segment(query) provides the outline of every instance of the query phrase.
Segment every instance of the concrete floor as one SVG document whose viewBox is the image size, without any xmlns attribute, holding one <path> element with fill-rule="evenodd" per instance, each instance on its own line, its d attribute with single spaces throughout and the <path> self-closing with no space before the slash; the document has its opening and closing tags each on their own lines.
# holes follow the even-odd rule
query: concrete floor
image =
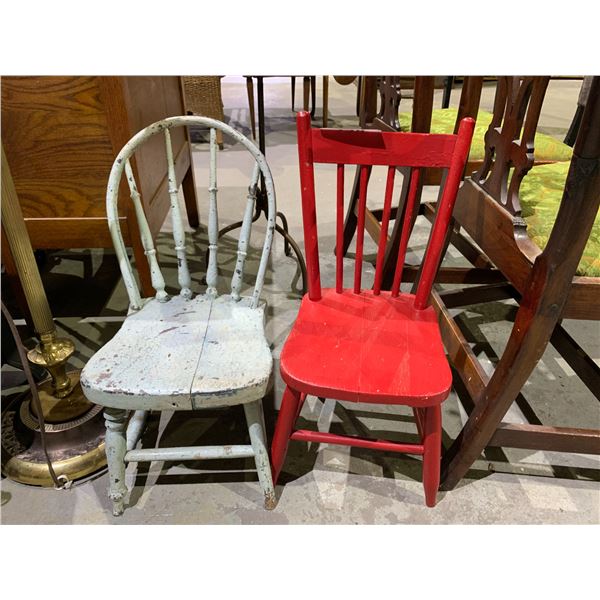
<svg viewBox="0 0 600 600">
<path fill-rule="evenodd" d="M 106 472 L 63 491 L 35 488 L 2 479 L 1 523 L 87 524 L 94 523 L 148 524 L 211 523 L 350 523 L 596 523 L 600 521 L 599 457 L 508 449 L 489 449 L 454 491 L 441 494 L 435 510 L 424 507 L 419 458 L 325 445 L 291 443 L 278 492 L 280 499 L 275 511 L 265 512 L 252 461 L 219 461 L 173 464 L 130 465 L 126 474 L 131 493 L 123 517 L 113 518 L 108 509 Z M 44 281 L 60 331 L 76 342 L 73 367 L 81 367 L 92 353 L 116 333 L 128 305 L 112 252 L 94 251 L 66 251 L 50 255 L 44 271 Z M 290 108 L 289 78 L 265 78 L 267 156 L 275 182 L 278 206 L 287 216 L 291 234 L 303 247 L 294 118 Z M 600 425 L 598 402 L 550 346 L 523 390 L 523 396 L 542 423 L 588 428 Z M 295 259 L 284 256 L 282 239 L 277 235 L 263 294 L 269 306 L 266 330 L 275 358 L 273 388 L 265 402 L 266 424 L 271 433 L 283 388 L 278 366 L 279 354 L 301 301 Z M 307 427 L 394 439 L 414 439 L 416 431 L 407 409 L 324 402 L 310 396 L 301 413 Z M 243 413 L 235 408 L 191 413 L 153 414 L 141 442 L 144 448 L 158 443 L 164 446 L 245 441 Z M 511 302 L 496 302 L 463 310 L 460 321 L 478 347 L 478 356 L 485 368 L 492 371 L 510 332 Z M 219 215 L 223 226 L 240 218 L 249 174 L 246 152 L 228 143 L 218 157 L 221 166 Z M 334 171 L 327 166 L 318 169 L 317 188 L 323 280 L 330 285 L 334 278 L 334 205 L 324 200 L 334 188 Z M 570 123 L 580 84 L 576 81 L 552 81 L 538 129 L 562 139 Z M 242 132 L 250 134 L 244 78 L 229 77 L 222 82 L 227 121 Z M 355 86 L 342 86 L 330 80 L 330 126 L 355 127 Z M 600 356 L 600 334 L 597 322 L 569 321 L 564 326 L 597 361 Z M 443 408 L 444 445 L 450 445 L 467 417 L 454 391 Z M 206 247 L 206 230 L 190 231 L 191 266 L 195 291 L 203 290 L 203 258 Z M 207 144 L 196 143 L 193 154 L 202 220 L 206 220 Z M 176 269 L 167 219 L 158 243 L 168 282 L 175 288 Z M 411 243 L 410 261 L 417 262 L 424 249 L 429 226 L 419 218 Z M 231 270 L 230 258 L 236 238 L 227 237 L 220 266 L 224 289 Z M 2 394 L 9 397 L 19 392 L 18 375 L 4 367 Z M 512 407 L 506 420 L 523 423 L 526 405 Z M 461 255 L 450 246 L 445 264 L 464 265 Z M 382 177 L 376 176 L 369 203 L 381 197 Z M 482 108 L 492 108 L 493 88 L 484 88 Z M 373 267 L 365 262 L 364 285 L 372 281 Z M 254 240 L 259 240 L 265 224 L 262 220 L 255 225 Z M 249 262 L 256 268 L 258 252 L 255 246 Z M 344 264 L 350 278 L 353 261 L 349 256 Z M 366 259 L 374 258 L 375 246 L 369 244 Z M 316 123 L 320 124 L 320 83 Z M 457 104 L 459 92 L 453 93 L 452 104 Z M 436 92 L 436 106 L 441 101 L 441 92 Z"/>
</svg>

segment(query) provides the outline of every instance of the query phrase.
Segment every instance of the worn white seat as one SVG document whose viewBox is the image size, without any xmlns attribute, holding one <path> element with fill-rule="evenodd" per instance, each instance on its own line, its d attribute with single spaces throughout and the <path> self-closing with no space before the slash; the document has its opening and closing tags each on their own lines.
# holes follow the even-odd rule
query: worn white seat
<svg viewBox="0 0 600 600">
<path fill-rule="evenodd" d="M 93 402 L 116 408 L 152 410 L 188 410 L 250 402 L 265 396 L 272 368 L 272 356 L 264 335 L 264 307 L 252 308 L 250 298 L 235 301 L 230 295 L 217 297 L 202 295 L 190 300 L 178 296 L 165 303 L 152 299 L 127 319 L 117 334 L 94 355 L 86 365 L 82 382 L 88 398 Z"/>
<path fill-rule="evenodd" d="M 81 374 L 81 386 L 88 399 L 105 407 L 107 458 L 113 514 L 120 515 L 124 510 L 126 462 L 254 457 L 266 507 L 274 508 L 275 500 L 261 403 L 267 389 L 272 369 L 272 358 L 264 333 L 264 306 L 260 297 L 273 237 L 276 210 L 273 181 L 265 158 L 252 142 L 224 123 L 203 116 L 171 117 L 153 124 L 136 134 L 123 148 L 113 164 L 107 188 L 107 211 L 109 227 L 129 299 L 129 313 L 117 334 L 88 361 Z M 193 124 L 210 127 L 209 214 L 208 220 L 209 254 L 205 292 L 194 297 L 186 256 L 185 235 L 179 207 L 175 163 L 171 145 L 170 128 Z M 243 404 L 251 444 L 173 448 L 136 448 L 149 410 L 191 410 Z M 230 294 L 218 296 L 217 291 L 218 220 L 217 215 L 217 129 L 232 137 L 250 152 L 255 161 L 249 185 Z M 163 134 L 165 142 L 166 164 L 180 293 L 172 298 L 167 293 L 136 181 L 134 164 L 130 160 L 138 147 L 151 137 Z M 152 298 L 142 298 L 125 247 L 119 225 L 118 194 L 123 172 L 127 181 L 156 295 Z M 254 288 L 250 296 L 242 295 L 242 284 L 259 177 L 263 179 L 268 205 L 267 227 Z"/>
</svg>

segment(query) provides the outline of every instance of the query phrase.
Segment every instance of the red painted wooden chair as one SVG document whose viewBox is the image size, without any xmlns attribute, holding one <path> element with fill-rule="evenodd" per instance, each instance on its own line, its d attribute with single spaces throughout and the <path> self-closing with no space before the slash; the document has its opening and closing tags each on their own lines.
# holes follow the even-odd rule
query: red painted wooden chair
<svg viewBox="0 0 600 600">
<path fill-rule="evenodd" d="M 429 302 L 432 285 L 442 256 L 456 195 L 468 154 L 475 122 L 470 117 L 462 121 L 457 135 L 383 132 L 371 130 L 312 129 L 308 112 L 300 112 L 297 117 L 297 125 L 305 247 L 308 270 L 308 294 L 303 298 L 297 319 L 282 351 L 280 363 L 283 380 L 287 384 L 272 443 L 273 480 L 277 480 L 285 459 L 289 440 L 336 444 L 423 455 L 423 480 L 427 506 L 434 506 L 439 482 L 441 446 L 441 404 L 450 392 L 452 380 L 435 313 Z M 305 430 L 292 430 L 307 394 L 344 401 L 407 405 L 412 407 L 421 440 L 419 444 L 393 443 Z M 424 259 L 416 294 L 400 293 L 400 283 L 420 173 L 426 167 L 448 168 L 448 172 Z M 314 163 L 337 163 L 336 289 L 321 289 L 315 202 Z M 377 256 L 373 290 L 361 290 L 361 281 L 368 169 L 376 165 L 388 166 L 381 235 Z M 390 217 L 394 178 L 398 166 L 414 168 L 403 227 L 392 291 L 381 291 L 382 268 Z M 344 288 L 342 263 L 344 164 L 360 165 L 360 192 L 354 280 L 352 288 Z"/>
</svg>

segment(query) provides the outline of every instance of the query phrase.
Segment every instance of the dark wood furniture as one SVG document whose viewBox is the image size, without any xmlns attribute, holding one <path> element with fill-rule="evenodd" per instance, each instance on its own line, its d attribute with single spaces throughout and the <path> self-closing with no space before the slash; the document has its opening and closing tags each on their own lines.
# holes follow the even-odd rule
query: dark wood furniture
<svg viewBox="0 0 600 600">
<path fill-rule="evenodd" d="M 548 81 L 547 77 L 507 78 L 500 79 L 492 123 L 486 137 L 486 157 L 481 169 L 464 183 L 457 200 L 454 217 L 481 249 L 473 258 L 493 264 L 507 280 L 498 286 L 483 286 L 433 295 L 444 340 L 452 362 L 474 405 L 463 430 L 445 454 L 443 461 L 442 489 L 453 489 L 487 445 L 496 446 L 600 454 L 600 430 L 567 428 L 528 423 L 516 425 L 502 421 L 550 342 L 593 394 L 600 399 L 600 369 L 560 324 L 564 318 L 600 320 L 600 278 L 575 276 L 576 271 L 600 204 L 600 77 L 594 77 L 567 178 L 561 204 L 549 240 L 542 251 L 528 238 L 525 224 L 520 215 L 519 186 L 533 163 L 533 136 Z M 450 308 L 511 296 L 520 303 L 509 339 L 491 377 L 486 374 L 450 313 Z"/>
<path fill-rule="evenodd" d="M 435 506 L 439 479 L 441 439 L 441 405 L 451 390 L 452 376 L 445 354 L 435 313 L 430 304 L 430 293 L 441 258 L 446 231 L 450 224 L 453 206 L 468 154 L 474 126 L 474 119 L 464 119 L 457 135 L 397 134 L 386 132 L 311 128 L 309 113 L 303 112 L 297 116 L 298 142 L 304 234 L 309 276 L 309 292 L 303 299 L 298 316 L 282 350 L 280 364 L 286 387 L 273 438 L 272 451 L 273 478 L 276 482 L 284 462 L 289 440 L 322 442 L 423 455 L 423 481 L 427 506 Z M 389 222 L 395 173 L 398 165 L 409 166 L 418 175 L 422 169 L 433 166 L 445 169 L 447 176 L 438 213 L 423 261 L 423 276 L 414 295 L 400 292 L 400 281 L 411 223 L 405 219 L 396 276 L 391 292 L 381 291 L 381 277 L 385 244 L 379 244 L 374 290 L 361 289 L 364 224 L 367 190 L 367 169 L 376 165 L 388 167 L 383 220 L 385 229 Z M 292 431 L 307 393 L 342 401 L 411 406 L 420 436 L 420 444 L 397 443 L 303 430 Z M 320 277 L 314 171 L 314 163 L 336 164 L 337 180 L 336 219 L 337 264 L 335 288 L 322 289 Z M 353 285 L 344 287 L 341 249 L 344 200 L 344 169 L 346 165 L 359 165 L 360 173 L 359 226 Z M 417 190 L 414 185 L 409 194 L 409 204 L 416 201 Z"/>
<path fill-rule="evenodd" d="M 112 248 L 106 217 L 106 182 L 114 158 L 133 133 L 162 118 L 185 114 L 180 77 L 60 77 L 2 77 L 2 138 L 31 241 L 34 249 L 91 248 Z M 164 156 L 164 145 L 155 139 L 133 162 L 136 177 L 142 182 L 141 193 L 151 232 L 154 237 L 163 223 L 169 207 L 166 175 L 153 165 Z M 144 293 L 151 293 L 150 276 L 126 182 L 123 182 L 119 211 L 126 244 L 132 247 Z M 193 228 L 199 224 L 189 146 L 186 131 L 180 130 L 174 134 L 173 143 L 178 181 L 182 181 L 189 223 Z M 3 243 L 3 262 L 10 276 L 14 266 L 9 250 Z"/>
<path fill-rule="evenodd" d="M 379 111 L 375 114 L 376 95 L 362 104 L 360 121 L 368 128 L 374 128 L 386 131 L 399 131 L 398 110 L 406 83 L 404 77 L 394 76 L 364 77 L 364 86 L 370 87 L 370 96 L 378 93 L 380 97 Z M 410 131 L 415 132 L 429 132 L 432 125 L 433 103 L 436 78 L 431 76 L 419 76 L 414 79 L 414 95 Z M 502 279 L 501 274 L 488 268 L 490 264 L 480 261 L 471 268 L 443 268 L 438 275 L 438 283 L 495 283 Z M 483 81 L 491 78 L 479 76 L 468 76 L 464 78 L 453 130 L 455 134 L 461 120 L 466 117 L 478 118 Z M 542 136 L 547 147 L 549 141 L 551 147 L 536 156 L 536 166 L 570 158 L 570 149 L 548 136 Z M 344 254 L 346 253 L 355 233 L 357 220 L 356 208 L 358 172 L 357 174 L 344 225 Z M 485 141 L 482 134 L 477 135 L 478 127 L 465 173 L 469 174 L 480 169 L 484 161 L 484 149 Z M 395 264 L 394 256 L 398 246 L 399 227 L 394 227 L 390 236 L 389 250 L 386 254 L 384 273 L 385 285 L 390 286 Z M 368 232 L 377 244 L 381 229 L 381 210 L 367 211 L 366 222 Z M 441 184 L 442 172 L 438 169 L 427 169 L 421 177 L 419 186 Z M 405 200 L 410 181 L 410 172 L 404 170 L 404 186 L 393 218 L 404 210 Z M 431 220 L 435 212 L 435 203 L 423 203 L 412 216 L 414 222 L 418 214 L 423 214 Z M 453 243 L 458 244 L 461 250 L 473 254 L 459 236 L 452 234 Z M 492 123 L 496 124 L 502 119 L 501 115 Z M 538 112 L 535 119 L 534 132 L 537 125 Z M 416 271 L 412 270 L 412 277 L 416 276 Z M 439 115 L 445 111 L 434 111 Z M 477 152 L 472 151 L 477 145 Z M 409 269 L 406 276 L 411 276 Z"/>
</svg>

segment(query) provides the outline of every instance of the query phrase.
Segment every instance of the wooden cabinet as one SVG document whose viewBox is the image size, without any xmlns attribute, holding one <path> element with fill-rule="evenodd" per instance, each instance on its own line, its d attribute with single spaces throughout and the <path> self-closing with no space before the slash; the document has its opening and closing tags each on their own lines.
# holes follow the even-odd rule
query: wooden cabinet
<svg viewBox="0 0 600 600">
<path fill-rule="evenodd" d="M 56 77 L 3 77 L 1 81 L 2 109 L 1 114 L 2 140 L 34 249 L 113 247 L 106 220 L 105 198 L 108 175 L 115 157 L 125 143 L 139 130 L 155 121 L 166 117 L 185 114 L 180 77 L 126 77 L 60 76 Z M 159 230 L 169 209 L 164 142 L 159 135 L 145 144 L 136 157 L 133 165 L 153 237 Z M 127 186 L 123 179 L 120 190 L 119 210 L 125 243 L 132 246 L 144 293 L 152 295 L 149 274 Z M 186 132 L 180 128 L 173 132 L 173 145 L 178 181 L 183 183 L 190 226 L 197 227 L 198 219 L 189 145 Z M 9 272 L 12 262 L 9 256 L 4 262 Z"/>
</svg>

